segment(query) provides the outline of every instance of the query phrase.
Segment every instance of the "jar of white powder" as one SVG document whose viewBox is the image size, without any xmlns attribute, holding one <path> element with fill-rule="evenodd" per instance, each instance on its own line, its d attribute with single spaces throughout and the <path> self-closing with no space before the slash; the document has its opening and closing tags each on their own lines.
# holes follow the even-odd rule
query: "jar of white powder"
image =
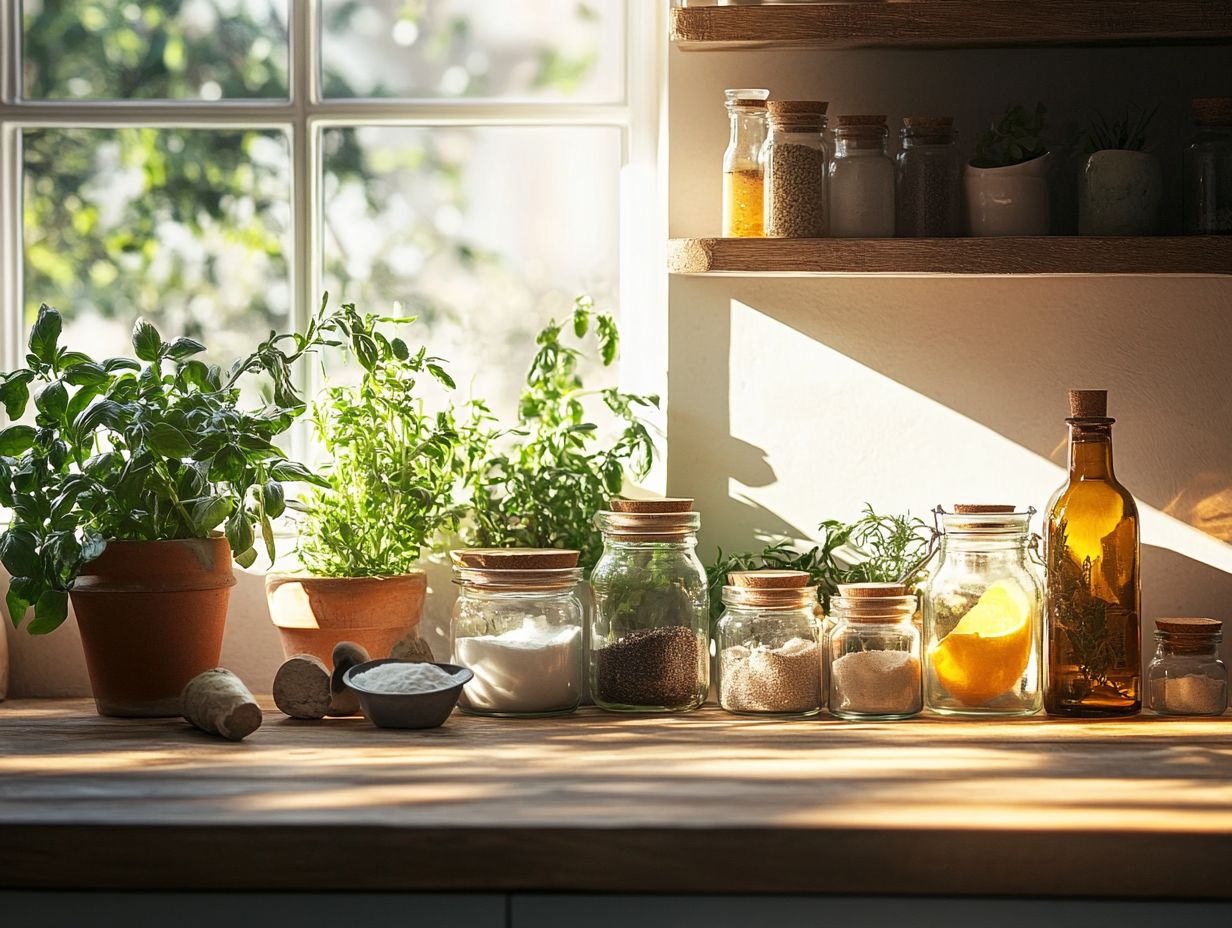
<svg viewBox="0 0 1232 928">
<path fill-rule="evenodd" d="M 1221 715 L 1226 711 L 1228 703 L 1227 670 L 1219 655 L 1222 622 L 1213 618 L 1157 618 L 1155 636 L 1158 649 L 1146 672 L 1149 707 L 1157 713 L 1168 715 Z"/>
<path fill-rule="evenodd" d="M 505 717 L 534 717 L 571 713 L 581 700 L 583 663 L 582 633 L 584 612 L 578 589 L 581 573 L 576 550 L 544 549 L 466 549 L 453 552 L 453 578 L 460 588 L 451 623 L 452 663 L 469 668 L 475 676 L 464 688 L 458 706 L 468 714 Z"/>
<path fill-rule="evenodd" d="M 810 716 L 821 710 L 821 648 L 817 645 L 820 607 L 816 586 L 808 586 L 809 574 L 803 571 L 763 570 L 731 573 L 721 595 L 726 608 L 719 622 L 717 638 L 719 662 L 718 696 L 721 707 L 737 714 Z"/>
<path fill-rule="evenodd" d="M 856 720 L 902 719 L 919 713 L 922 708 L 920 633 L 912 622 L 917 606 L 917 596 L 907 594 L 904 585 L 888 583 L 855 583 L 839 585 L 839 595 L 831 598 L 831 616 L 835 621 L 827 640 L 830 661 L 829 686 L 829 706 L 831 713 L 840 718 Z"/>
</svg>

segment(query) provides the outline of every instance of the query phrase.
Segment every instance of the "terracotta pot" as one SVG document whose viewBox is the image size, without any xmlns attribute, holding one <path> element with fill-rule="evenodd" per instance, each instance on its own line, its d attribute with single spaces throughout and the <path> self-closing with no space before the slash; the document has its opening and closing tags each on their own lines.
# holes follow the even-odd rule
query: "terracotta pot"
<svg viewBox="0 0 1232 928">
<path fill-rule="evenodd" d="M 267 575 L 266 594 L 271 616 L 280 633 L 284 654 L 288 658 L 301 653 L 313 654 L 332 667 L 332 649 L 339 641 L 352 641 L 364 647 L 374 660 L 387 657 L 395 643 L 420 622 L 427 590 L 427 576 L 422 570 L 407 574 L 390 577 L 336 578 L 273 574 Z"/>
<path fill-rule="evenodd" d="M 100 557 L 85 565 L 70 594 L 79 627 L 97 709 L 102 716 L 161 717 L 180 715 L 180 693 L 191 678 L 218 665 L 231 587 L 235 584 L 230 546 L 223 536 L 211 538 L 145 542 L 112 541 Z"/>
<path fill-rule="evenodd" d="M 1050 192 L 1048 174 L 1052 155 L 1047 153 L 1023 163 L 1005 167 L 983 168 L 968 164 L 965 171 L 964 182 L 970 231 L 973 236 L 1040 236 L 1050 234 Z"/>
</svg>

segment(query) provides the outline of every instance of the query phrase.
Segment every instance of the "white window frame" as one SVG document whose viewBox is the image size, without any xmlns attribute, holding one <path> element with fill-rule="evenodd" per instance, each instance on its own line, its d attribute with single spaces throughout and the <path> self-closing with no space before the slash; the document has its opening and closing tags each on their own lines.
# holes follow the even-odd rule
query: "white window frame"
<svg viewBox="0 0 1232 928">
<path fill-rule="evenodd" d="M 21 98 L 21 0 L 0 0 L 0 362 L 7 371 L 21 364 L 24 357 L 21 130 L 29 128 L 112 128 L 116 127 L 270 129 L 286 132 L 291 154 L 290 188 L 292 236 L 289 272 L 292 286 L 291 323 L 301 329 L 318 304 L 323 276 L 321 135 L 327 128 L 366 125 L 418 127 L 447 126 L 578 126 L 616 128 L 621 132 L 623 153 L 620 205 L 620 293 L 625 355 L 637 353 L 639 365 L 622 365 L 621 382 L 625 388 L 660 393 L 666 403 L 666 280 L 663 250 L 666 234 L 666 209 L 659 189 L 660 129 L 664 103 L 665 54 L 663 4 L 649 0 L 597 0 L 625 3 L 625 83 L 622 101 L 589 104 L 421 99 L 323 99 L 320 83 L 320 0 L 289 0 L 288 100 L 29 101 Z M 302 433 L 296 436 L 292 451 L 303 453 L 306 440 Z M 661 463 L 649 484 L 663 483 Z"/>
</svg>

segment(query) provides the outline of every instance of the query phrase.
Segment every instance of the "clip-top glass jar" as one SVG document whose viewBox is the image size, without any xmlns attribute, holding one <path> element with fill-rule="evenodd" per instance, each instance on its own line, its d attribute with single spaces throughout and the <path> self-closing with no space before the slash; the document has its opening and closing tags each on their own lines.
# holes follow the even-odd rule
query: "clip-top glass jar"
<svg viewBox="0 0 1232 928">
<path fill-rule="evenodd" d="M 453 579 L 460 589 L 451 624 L 452 662 L 470 668 L 474 675 L 461 694 L 458 707 L 470 714 L 507 717 L 534 717 L 571 713 L 581 701 L 583 675 L 583 607 L 577 591 L 582 571 L 577 566 L 579 551 L 555 549 L 466 549 L 453 552 Z"/>
<path fill-rule="evenodd" d="M 664 712 L 693 710 L 703 704 L 709 691 L 709 610 L 707 575 L 695 551 L 700 518 L 689 499 L 618 500 L 612 500 L 612 510 L 597 513 L 596 522 L 603 535 L 604 550 L 589 579 L 596 600 L 590 623 L 589 654 L 591 694 L 596 705 L 611 711 Z"/>
<path fill-rule="evenodd" d="M 1196 132 L 1184 154 L 1184 231 L 1189 234 L 1232 234 L 1232 98 L 1200 98 L 1191 101 Z"/>
<path fill-rule="evenodd" d="M 955 144 L 955 134 L 952 117 L 904 117 L 901 132 L 901 147 L 896 160 L 896 234 L 901 237 L 951 237 L 959 234 L 961 192 L 961 162 Z"/>
<path fill-rule="evenodd" d="M 887 151 L 888 130 L 885 115 L 846 115 L 838 117 L 835 132 L 835 153 L 829 168 L 830 235 L 834 237 L 862 238 L 867 237 L 893 237 L 895 233 L 895 166 Z"/>
<path fill-rule="evenodd" d="M 925 650 L 925 705 L 942 714 L 1022 716 L 1038 713 L 1042 705 L 1042 587 L 1027 552 L 1038 549 L 1039 537 L 1030 533 L 1030 521 L 1036 510 L 1016 511 L 1013 506 L 973 504 L 956 506 L 952 514 L 938 507 L 934 510 L 940 542 L 938 563 L 923 591 Z"/>
<path fill-rule="evenodd" d="M 721 707 L 730 712 L 743 714 L 804 716 L 816 714 L 821 709 L 821 649 L 818 644 L 819 608 L 816 586 L 808 586 L 809 574 L 803 571 L 765 570 L 730 573 L 722 594 L 725 610 L 718 624 L 717 642 L 719 663 L 718 696 Z"/>
<path fill-rule="evenodd" d="M 828 225 L 827 182 L 829 159 L 825 138 L 827 101 L 771 101 L 767 104 L 769 115 L 769 130 L 760 156 L 765 178 L 765 235 L 771 237 L 804 238 L 825 237 Z"/>
<path fill-rule="evenodd" d="M 723 160 L 723 194 L 722 235 L 726 237 L 759 237 L 763 235 L 764 221 L 764 181 L 760 155 L 767 131 L 766 101 L 770 91 L 763 89 L 728 89 L 726 93 L 726 107 L 730 121 L 730 136 Z"/>
<path fill-rule="evenodd" d="M 1219 655 L 1222 621 L 1207 618 L 1161 618 L 1156 621 L 1157 651 L 1147 670 L 1149 707 L 1157 713 L 1171 715 L 1220 715 L 1226 711 L 1228 703 L 1228 672 Z"/>
<path fill-rule="evenodd" d="M 829 710 L 836 717 L 852 720 L 900 719 L 918 714 L 922 709 L 921 690 L 920 633 L 912 622 L 919 600 L 914 594 L 908 594 L 904 585 L 895 583 L 852 583 L 839 585 L 839 594 L 830 599 L 831 618 L 835 621 L 827 635 L 829 658 Z"/>
</svg>

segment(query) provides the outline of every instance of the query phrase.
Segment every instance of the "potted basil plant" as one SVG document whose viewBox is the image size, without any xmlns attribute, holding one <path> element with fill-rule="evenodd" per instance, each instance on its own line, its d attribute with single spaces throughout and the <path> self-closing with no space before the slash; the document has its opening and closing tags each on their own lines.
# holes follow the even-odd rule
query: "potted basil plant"
<svg viewBox="0 0 1232 928">
<path fill-rule="evenodd" d="M 1145 151 L 1146 131 L 1158 107 L 1149 111 L 1130 107 L 1122 119 L 1110 121 L 1102 114 L 1096 113 L 1088 130 L 1084 147 L 1088 156 L 1080 169 L 1078 190 L 1079 212 L 1079 233 L 1083 235 L 1126 236 L 1150 235 L 1157 233 L 1162 195 L 1162 171 L 1158 157 Z"/>
<path fill-rule="evenodd" d="M 439 536 L 456 528 L 464 510 L 458 495 L 474 446 L 455 422 L 452 406 L 445 400 L 442 412 L 427 412 L 423 398 L 425 381 L 447 392 L 455 386 L 442 361 L 381 330 L 382 325 L 408 324 L 414 320 L 360 314 L 353 304 L 345 304 L 340 313 L 348 338 L 344 345 L 359 368 L 359 383 L 328 386 L 314 402 L 310 413 L 321 447 L 330 459 L 321 467 L 324 483 L 290 506 L 299 511 L 297 552 L 304 571 L 266 575 L 267 602 L 287 657 L 309 652 L 330 666 L 334 644 L 345 639 L 361 644 L 373 657 L 382 657 L 421 620 L 428 577 L 420 567 L 421 556 Z"/>
<path fill-rule="evenodd" d="M 218 664 L 235 559 L 245 567 L 257 559 L 254 537 L 259 533 L 272 560 L 274 552 L 273 519 L 284 509 L 284 481 L 317 481 L 305 467 L 288 459 L 274 443 L 304 407 L 291 381 L 291 364 L 321 343 L 330 321 L 314 317 L 306 334 L 273 335 L 227 371 L 197 358 L 205 346 L 186 336 L 166 342 L 151 323 L 138 319 L 131 338 L 135 357 L 94 358 L 61 345 L 62 318 L 55 309 L 43 305 L 31 330 L 25 366 L 0 376 L 0 398 L 11 422 L 22 419 L 34 387 L 34 422 L 13 424 L 0 432 L 0 503 L 12 510 L 12 521 L 0 537 L 0 560 L 10 575 L 5 605 L 16 627 L 30 611 L 27 632 L 46 635 L 63 623 L 73 602 L 98 712 L 115 716 L 169 716 L 179 714 L 180 691 L 193 676 Z M 254 410 L 241 403 L 240 381 L 247 375 L 262 375 L 272 386 L 272 402 Z"/>
<path fill-rule="evenodd" d="M 1051 157 L 1042 138 L 1046 113 L 1043 105 L 1038 103 L 1033 112 L 1015 103 L 978 138 L 976 157 L 966 165 L 964 182 L 970 231 L 973 236 L 1046 236 L 1050 230 L 1050 192 L 1048 175 Z"/>
</svg>

